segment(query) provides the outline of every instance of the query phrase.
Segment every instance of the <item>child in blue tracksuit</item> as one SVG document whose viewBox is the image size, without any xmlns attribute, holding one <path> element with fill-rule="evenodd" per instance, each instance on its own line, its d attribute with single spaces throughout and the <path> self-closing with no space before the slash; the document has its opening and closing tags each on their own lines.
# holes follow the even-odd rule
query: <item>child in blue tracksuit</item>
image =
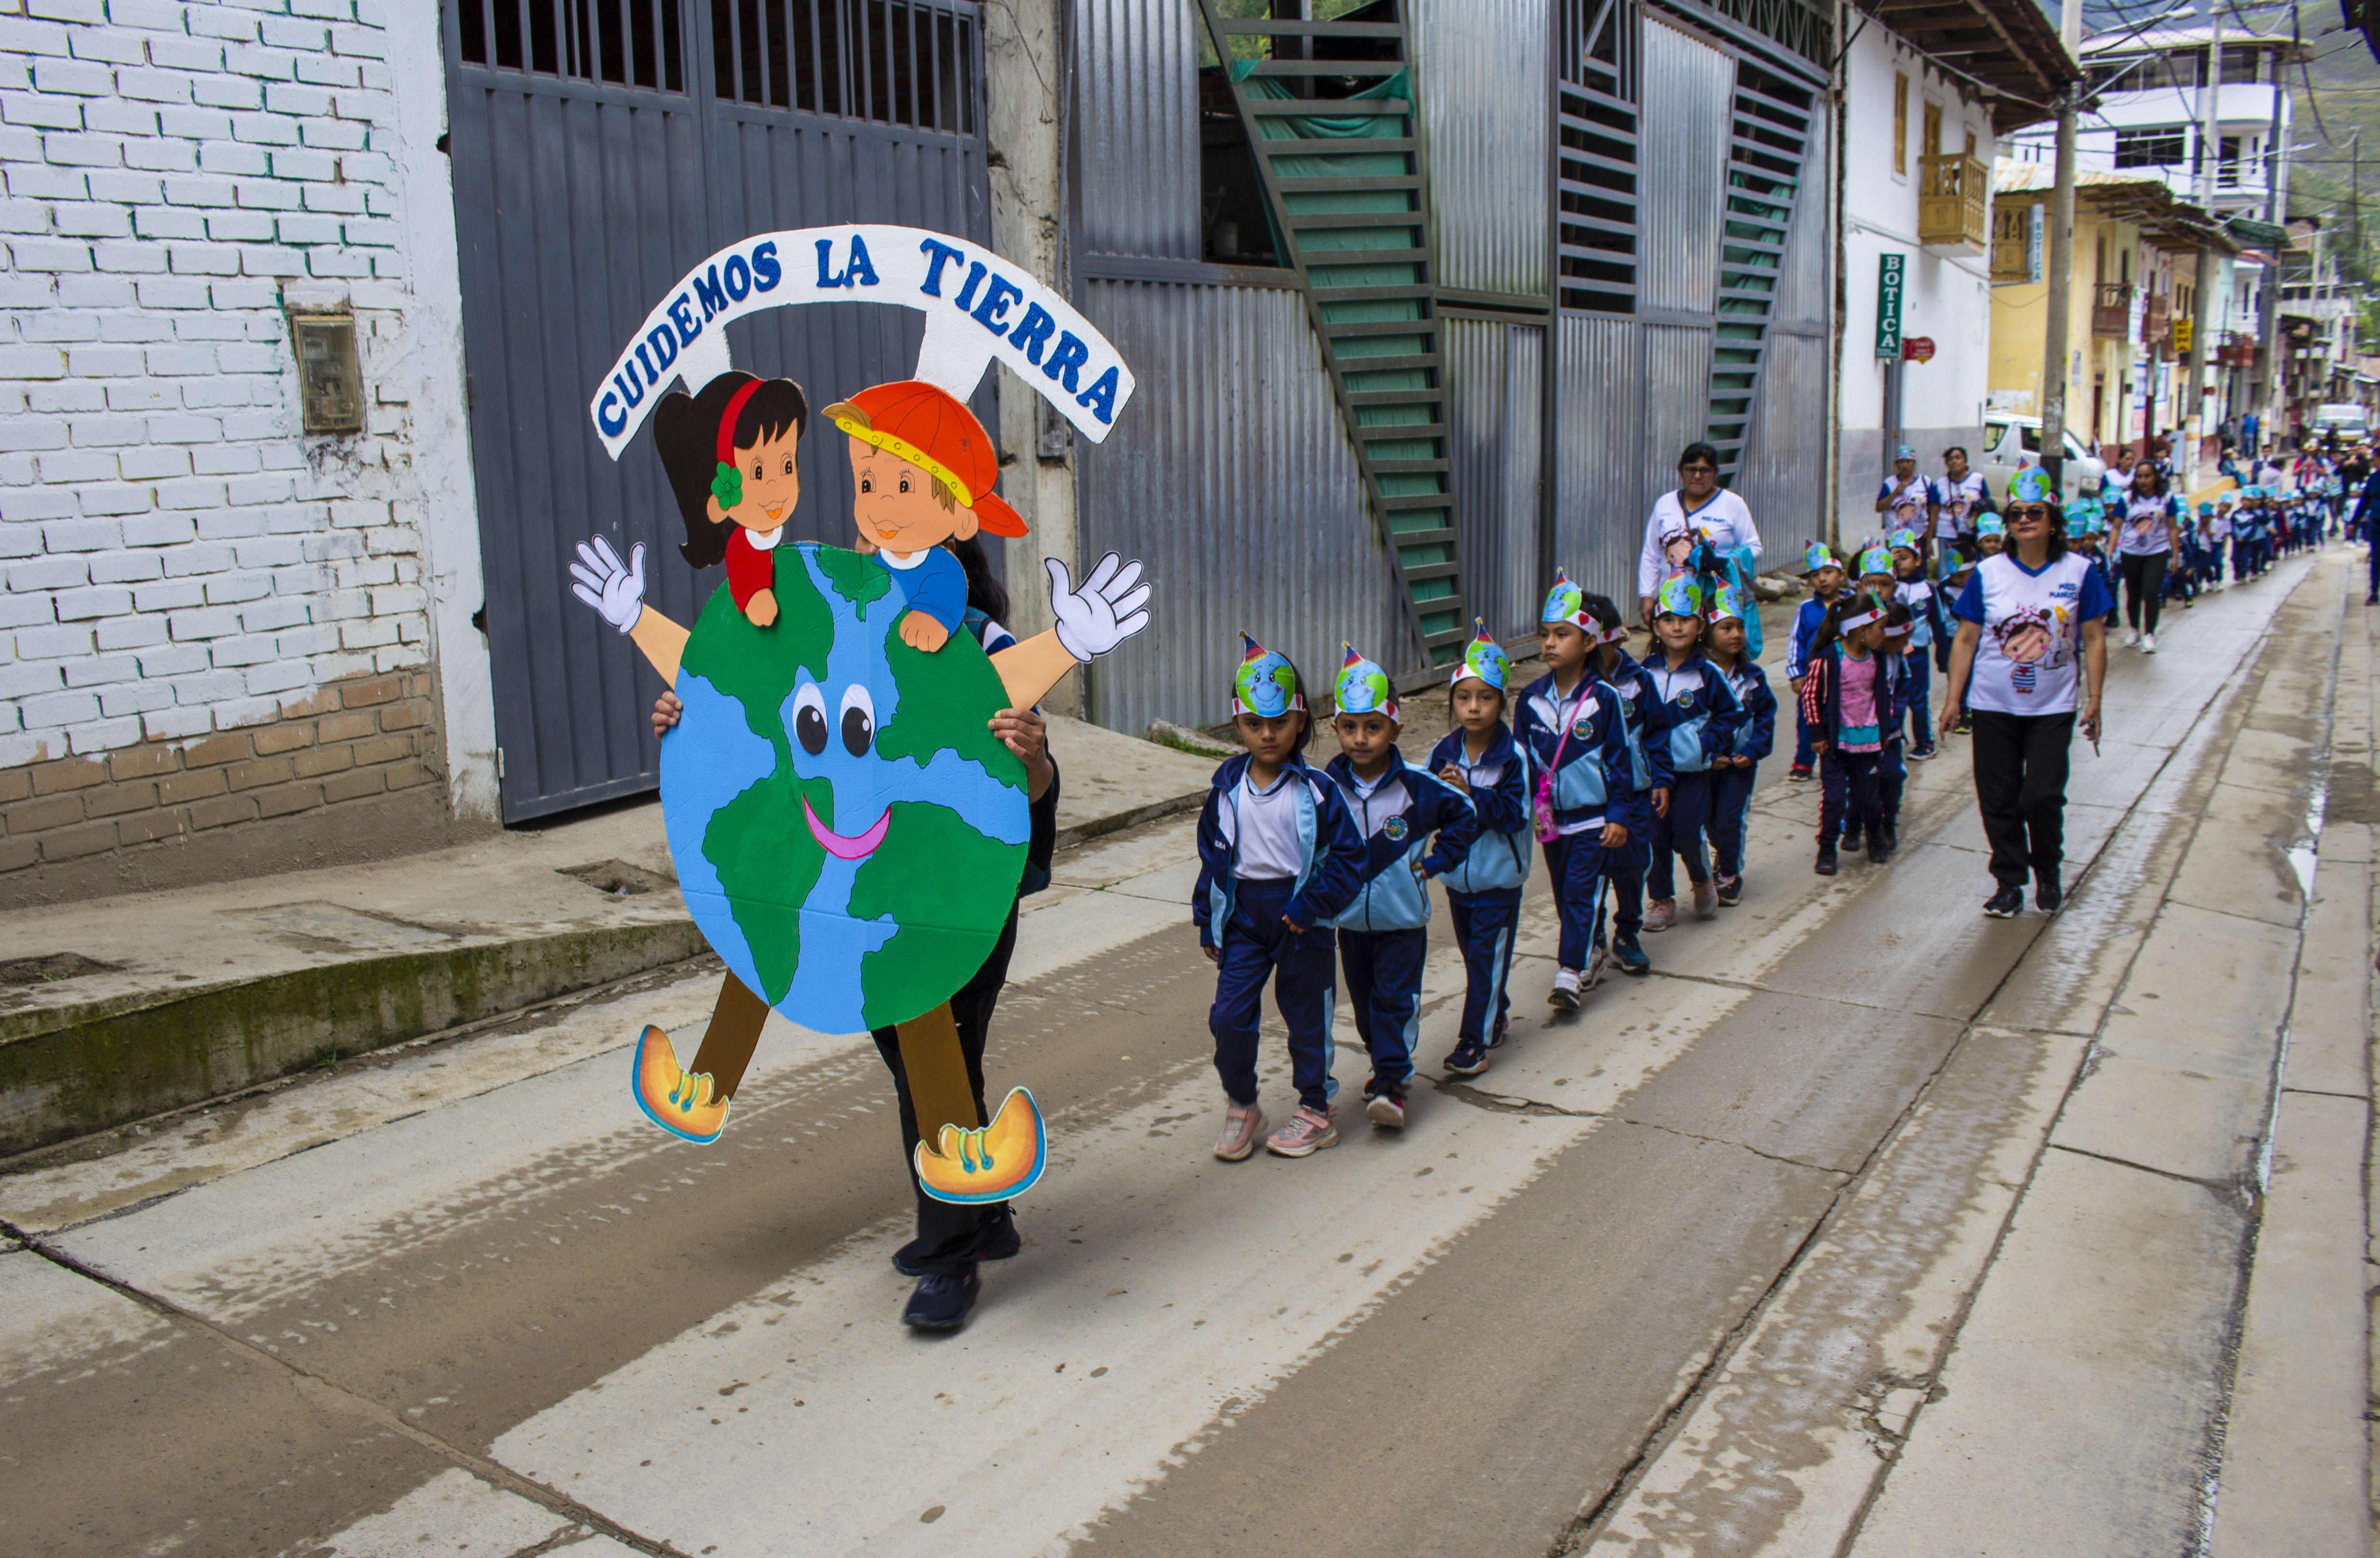
<svg viewBox="0 0 2380 1558">
<path fill-rule="evenodd" d="M 1636 742 L 1633 751 L 1636 765 L 1628 841 L 1609 854 L 1606 864 L 1611 917 L 1608 958 L 1624 972 L 1637 976 L 1650 972 L 1651 964 L 1638 939 L 1645 923 L 1645 891 L 1652 857 L 1652 831 L 1656 819 L 1666 813 L 1673 780 L 1667 741 L 1671 718 L 1646 669 L 1621 647 L 1625 635 L 1611 636 L 1590 658 L 1590 670 L 1619 693 Z M 1604 925 L 1598 914 L 1595 941 L 1599 948 L 1605 944 Z"/>
<path fill-rule="evenodd" d="M 1663 738 L 1672 779 L 1666 806 L 1652 816 L 1647 891 L 1651 900 L 1643 927 L 1648 933 L 1666 930 L 1677 923 L 1673 857 L 1684 858 L 1696 919 L 1714 919 L 1719 905 L 1703 844 L 1708 820 L 1714 762 L 1730 749 L 1742 712 L 1730 683 L 1706 658 L 1701 648 L 1706 627 L 1701 585 L 1682 572 L 1663 582 L 1657 596 L 1654 630 L 1658 650 L 1643 667 L 1667 726 Z"/>
<path fill-rule="evenodd" d="M 1824 769 L 1815 873 L 1828 876 L 1837 874 L 1837 836 L 1864 832 L 1870 862 L 1881 864 L 1890 853 L 1883 839 L 1880 777 L 1887 723 L 1892 716 L 1896 688 L 1890 655 L 1884 651 L 1886 606 L 1873 596 L 1859 592 L 1840 597 L 1830 607 L 1815 641 L 1799 696 L 1802 714 L 1815 725 Z"/>
<path fill-rule="evenodd" d="M 1480 622 L 1475 622 L 1475 635 L 1453 676 L 1450 700 L 1457 727 L 1433 749 L 1426 764 L 1431 772 L 1467 793 L 1478 816 L 1478 829 L 1465 857 L 1442 876 L 1452 926 L 1465 963 L 1465 996 L 1456 1045 L 1440 1064 L 1451 1074 L 1470 1077 L 1488 1069 L 1488 1052 L 1504 1041 L 1510 1004 L 1509 983 L 1519 907 L 1532 853 L 1527 798 L 1530 791 L 1526 760 L 1504 721 L 1510 658 Z"/>
<path fill-rule="evenodd" d="M 1426 882 L 1462 863 L 1477 827 L 1476 811 L 1467 794 L 1426 768 L 1407 766 L 1396 745 L 1402 720 L 1385 670 L 1348 647 L 1334 691 L 1334 729 L 1343 750 L 1325 769 L 1346 802 L 1365 847 L 1355 895 L 1333 920 L 1356 1026 L 1372 1059 L 1372 1073 L 1365 1087 L 1367 1116 L 1378 1126 L 1402 1129 L 1417 1033 L 1430 909 Z"/>
<path fill-rule="evenodd" d="M 1725 753 L 1715 758 L 1711 771 L 1710 835 L 1713 846 L 1716 895 L 1719 907 L 1736 906 L 1741 900 L 1744 839 L 1757 762 L 1772 754 L 1778 707 L 1764 670 L 1748 654 L 1745 618 L 1749 609 L 1731 586 L 1721 586 L 1709 610 L 1710 627 L 1705 656 L 1726 680 L 1742 711 Z"/>
<path fill-rule="evenodd" d="M 1892 559 L 1893 598 L 1908 607 L 1912 623 L 1902 654 L 1904 698 L 1910 712 L 1908 757 L 1926 761 L 1937 752 L 1930 708 L 1931 658 L 1951 635 L 1940 590 L 1925 577 L 1925 564 L 1912 532 L 1901 531 L 1888 538 Z"/>
<path fill-rule="evenodd" d="M 1331 1120 L 1330 1027 L 1335 998 L 1333 920 L 1356 894 L 1365 846 L 1337 786 L 1303 759 L 1312 723 L 1294 666 L 1244 635 L 1246 654 L 1234 680 L 1233 725 L 1248 750 L 1218 767 L 1196 835 L 1201 863 L 1191 907 L 1204 953 L 1218 968 L 1218 988 L 1210 1017 L 1217 1067 L 1229 1103 L 1214 1152 L 1224 1161 L 1242 1161 L 1254 1151 L 1265 1122 L 1257 1102 L 1258 1023 L 1264 985 L 1270 980 L 1288 1041 L 1299 1106 L 1292 1119 L 1265 1144 L 1277 1154 L 1300 1158 L 1338 1141 Z"/>
<path fill-rule="evenodd" d="M 1557 971 L 1548 1000 L 1558 1008 L 1577 1009 L 1582 994 L 1600 980 L 1609 954 L 1592 942 L 1609 858 L 1627 848 L 1637 822 L 1633 796 L 1642 762 L 1637 737 L 1620 692 L 1595 673 L 1589 661 L 1597 649 L 1624 637 L 1616 608 L 1601 595 L 1586 595 L 1559 573 L 1541 613 L 1540 652 L 1549 671 L 1522 691 L 1515 737 L 1529 764 L 1532 826 L 1544 849 L 1560 924 Z"/>
<path fill-rule="evenodd" d="M 1798 716 L 1798 694 L 1805 671 L 1806 658 L 1819 625 L 1832 601 L 1842 592 L 1848 579 L 1841 562 L 1824 543 L 1815 543 L 1806 549 L 1804 576 L 1815 593 L 1799 606 L 1789 644 L 1785 672 L 1797 699 L 1795 751 L 1789 777 L 1799 781 L 1810 779 L 1815 759 L 1812 729 Z"/>
</svg>

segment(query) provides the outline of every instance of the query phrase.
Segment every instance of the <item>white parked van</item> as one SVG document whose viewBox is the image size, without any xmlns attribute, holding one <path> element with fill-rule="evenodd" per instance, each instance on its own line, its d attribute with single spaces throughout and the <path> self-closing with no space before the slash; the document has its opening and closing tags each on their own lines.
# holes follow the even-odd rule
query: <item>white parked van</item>
<svg viewBox="0 0 2380 1558">
<path fill-rule="evenodd" d="M 2318 437 L 2336 431 L 2342 440 L 2361 439 L 2368 436 L 2370 429 L 2369 413 L 2361 405 L 2350 403 L 2332 403 L 2317 405 L 2308 424 L 2308 431 Z"/>
</svg>

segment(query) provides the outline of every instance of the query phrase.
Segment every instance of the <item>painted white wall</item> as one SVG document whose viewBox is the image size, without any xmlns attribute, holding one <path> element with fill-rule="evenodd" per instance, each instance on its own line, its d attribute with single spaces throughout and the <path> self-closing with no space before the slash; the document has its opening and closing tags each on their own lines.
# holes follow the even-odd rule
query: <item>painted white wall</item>
<svg viewBox="0 0 2380 1558">
<path fill-rule="evenodd" d="M 436 6 L 398 4 L 388 14 L 389 58 L 397 124 L 396 163 L 411 274 L 402 371 L 413 389 L 413 432 L 421 492 L 425 583 L 430 594 L 430 643 L 441 674 L 451 805 L 458 817 L 500 821 L 490 657 L 487 637 L 470 622 L 484 602 L 478 508 L 468 418 L 456 233 L 449 157 L 437 146 L 447 128 L 446 91 Z"/>
<path fill-rule="evenodd" d="M 1871 22 L 1853 42 L 1846 64 L 1842 236 L 1845 312 L 1840 361 L 1841 477 L 1839 502 L 1846 540 L 1872 527 L 1874 494 L 1883 477 L 1884 366 L 1874 355 L 1880 260 L 1887 251 L 1906 255 L 1902 334 L 1933 338 L 1937 355 L 1928 363 L 1905 365 L 1900 423 L 1918 451 L 1921 473 L 1938 474 L 1940 446 L 1957 441 L 1974 448 L 1989 379 L 1989 253 L 1945 256 L 1927 253 L 1918 241 L 1918 165 L 1926 103 L 1938 103 L 1943 118 L 1940 151 L 1961 151 L 1970 131 L 1977 137 L 1976 155 L 1988 168 L 1997 150 L 1986 110 L 1957 79 L 1927 68 L 1924 57 L 1886 29 Z M 1905 171 L 1892 170 L 1895 72 L 1910 78 Z"/>
<path fill-rule="evenodd" d="M 467 624 L 478 603 L 478 549 L 466 429 L 452 199 L 436 140 L 444 122 L 435 6 L 358 0 L 159 0 L 104 7 L 94 0 L 1 16 L 0 236 L 0 767 L 271 724 L 335 680 L 429 667 L 443 649 L 449 766 L 458 809 L 474 820 L 494 817 L 484 652 Z M 365 430 L 334 438 L 303 434 L 286 309 L 327 305 L 353 310 L 366 394 Z"/>
</svg>

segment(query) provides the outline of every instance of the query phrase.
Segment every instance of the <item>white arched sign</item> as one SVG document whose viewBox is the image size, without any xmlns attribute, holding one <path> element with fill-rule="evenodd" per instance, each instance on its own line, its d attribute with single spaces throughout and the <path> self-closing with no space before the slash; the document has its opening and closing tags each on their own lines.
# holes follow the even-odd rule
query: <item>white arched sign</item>
<svg viewBox="0 0 2380 1558">
<path fill-rule="evenodd" d="M 671 381 L 682 377 L 692 391 L 732 367 L 723 326 L 760 308 L 815 303 L 873 302 L 908 306 L 926 314 L 926 333 L 914 376 L 965 400 L 993 360 L 1002 360 L 1093 442 L 1101 442 L 1135 386 L 1133 376 L 1111 344 L 1064 299 L 1017 266 L 965 239 L 912 227 L 864 224 L 799 229 L 756 235 L 722 249 L 691 270 L 645 320 L 589 402 L 589 413 L 607 453 L 616 461 Z"/>
</svg>

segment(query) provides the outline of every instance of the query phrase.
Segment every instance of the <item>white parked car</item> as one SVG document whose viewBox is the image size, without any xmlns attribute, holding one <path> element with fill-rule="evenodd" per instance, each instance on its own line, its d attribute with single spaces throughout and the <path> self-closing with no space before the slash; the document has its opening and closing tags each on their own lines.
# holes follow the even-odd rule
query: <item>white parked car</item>
<svg viewBox="0 0 2380 1558">
<path fill-rule="evenodd" d="M 1988 480 L 1996 507 L 2004 502 L 2009 482 L 2023 464 L 2039 464 L 2042 426 L 2040 417 L 1994 411 L 1985 420 L 1984 446 L 1971 462 Z M 2107 465 L 2091 455 L 2070 428 L 2064 434 L 2064 489 L 2068 494 L 2096 489 Z"/>
</svg>

